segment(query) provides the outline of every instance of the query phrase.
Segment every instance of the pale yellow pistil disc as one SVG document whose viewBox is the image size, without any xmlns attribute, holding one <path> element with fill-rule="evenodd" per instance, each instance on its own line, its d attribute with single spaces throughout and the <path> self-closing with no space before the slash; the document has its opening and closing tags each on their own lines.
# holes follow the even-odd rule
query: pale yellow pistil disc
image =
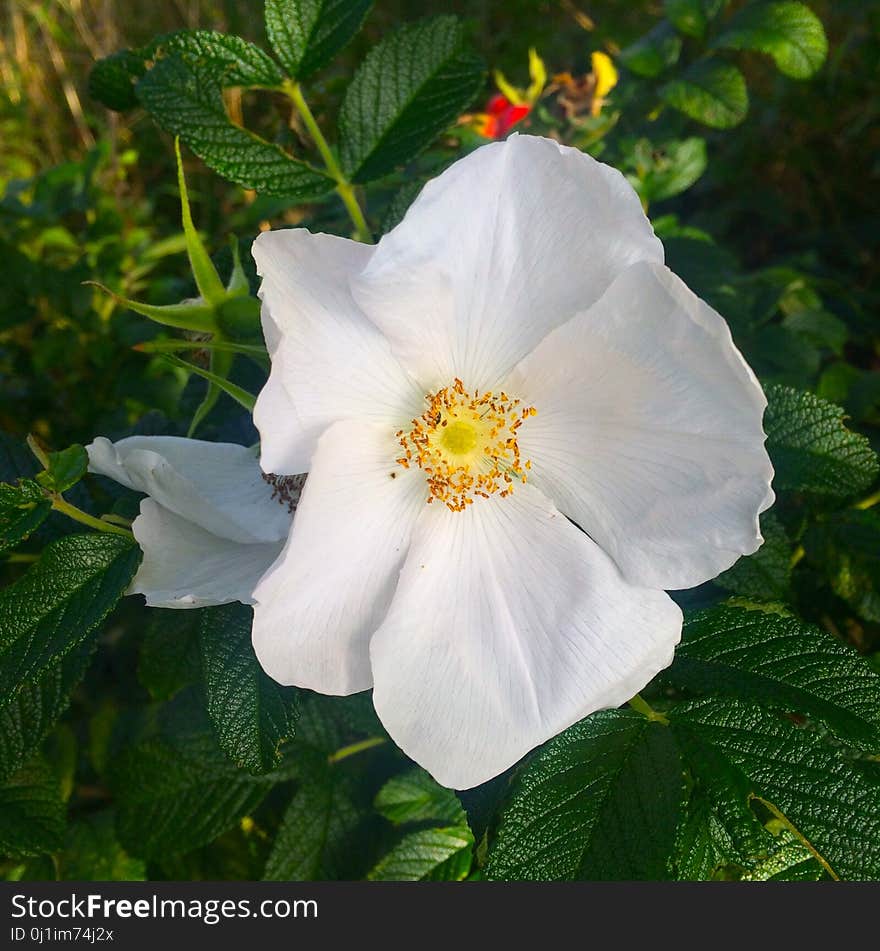
<svg viewBox="0 0 880 951">
<path fill-rule="evenodd" d="M 419 466 L 425 473 L 429 489 L 428 503 L 440 500 L 452 511 L 462 511 L 478 497 L 487 498 L 498 491 L 501 498 L 510 495 L 516 480 L 524 482 L 531 462 L 521 459 L 517 440 L 518 430 L 527 419 L 536 413 L 535 407 L 522 407 L 520 400 L 511 398 L 505 393 L 468 393 L 457 378 L 453 384 L 427 396 L 428 409 L 420 418 L 414 419 L 410 430 L 400 430 L 397 435 L 403 454 L 396 460 L 402 467 Z"/>
</svg>

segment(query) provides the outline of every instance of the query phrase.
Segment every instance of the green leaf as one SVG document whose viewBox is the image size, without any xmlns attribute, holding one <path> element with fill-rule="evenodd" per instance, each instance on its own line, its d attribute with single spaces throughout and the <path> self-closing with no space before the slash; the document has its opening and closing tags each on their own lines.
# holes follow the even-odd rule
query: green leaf
<svg viewBox="0 0 880 951">
<path fill-rule="evenodd" d="M 702 0 L 664 0 L 664 10 L 669 21 L 682 33 L 689 36 L 699 38 L 704 35 L 708 22 L 707 16 Z"/>
<path fill-rule="evenodd" d="M 778 835 L 778 839 L 768 851 L 767 856 L 753 866 L 751 870 L 742 876 L 743 881 L 816 881 L 824 876 L 825 870 L 812 854 L 795 835 L 783 828 Z"/>
<path fill-rule="evenodd" d="M 740 878 L 742 869 L 751 868 L 769 853 L 772 839 L 751 808 L 752 788 L 746 777 L 732 766 L 719 752 L 685 731 L 678 739 L 693 787 L 676 833 L 674 865 L 676 879 L 702 881 L 717 878 Z"/>
<path fill-rule="evenodd" d="M 790 596 L 790 589 L 792 548 L 785 531 L 773 512 L 766 512 L 761 515 L 760 524 L 765 543 L 754 554 L 740 559 L 735 565 L 714 579 L 715 584 L 738 595 L 758 601 L 787 601 Z"/>
<path fill-rule="evenodd" d="M 211 76 L 198 67 L 190 66 L 180 58 L 172 55 L 158 61 L 137 84 L 138 98 L 165 130 L 179 137 L 215 171 L 237 184 L 270 195 L 278 195 L 294 201 L 313 200 L 331 191 L 334 186 L 333 180 L 321 172 L 287 154 L 279 147 L 232 123 L 224 107 L 220 88 Z"/>
<path fill-rule="evenodd" d="M 804 538 L 803 544 L 808 558 L 829 576 L 834 592 L 849 603 L 860 616 L 871 622 L 880 622 L 880 515 L 874 510 L 847 509 L 830 515 L 810 526 Z"/>
<path fill-rule="evenodd" d="M 375 881 L 460 881 L 467 877 L 472 864 L 473 836 L 467 827 L 455 826 L 420 830 L 408 834 L 387 853 L 368 874 L 368 879 Z"/>
<path fill-rule="evenodd" d="M 263 878 L 270 880 L 308 881 L 341 879 L 359 877 L 357 873 L 352 874 L 352 863 L 361 857 L 358 847 L 358 830 L 367 812 L 359 801 L 359 791 L 351 776 L 328 762 L 326 754 L 321 751 L 298 743 L 294 756 L 298 788 L 285 813 L 266 864 Z"/>
<path fill-rule="evenodd" d="M 844 425 L 844 410 L 809 393 L 773 384 L 765 387 L 768 404 L 764 419 L 764 428 L 767 435 L 767 447 L 775 468 L 774 487 L 778 490 L 797 490 L 819 494 L 845 497 L 861 492 L 870 486 L 877 477 L 880 467 L 877 456 L 864 436 L 850 431 Z"/>
<path fill-rule="evenodd" d="M 790 0 L 780 2 L 754 3 L 744 6 L 714 43 L 716 47 L 755 50 L 771 55 L 781 73 L 796 79 L 807 79 L 821 67 L 827 55 L 828 43 L 822 23 L 816 15 L 804 4 Z"/>
<path fill-rule="evenodd" d="M 136 108 L 139 104 L 134 85 L 146 70 L 145 59 L 141 52 L 125 49 L 97 61 L 90 72 L 88 80 L 88 94 L 108 108 L 115 111 L 125 111 Z"/>
<path fill-rule="evenodd" d="M 51 728 L 68 707 L 71 693 L 85 674 L 94 652 L 94 643 L 88 639 L 35 679 L 24 683 L 0 710 L 0 781 L 12 773 L 37 750 Z"/>
<path fill-rule="evenodd" d="M 266 0 L 265 7 L 266 28 L 270 44 L 290 76 L 302 80 L 324 66 L 358 33 L 372 4 L 372 0 Z"/>
<path fill-rule="evenodd" d="M 874 762 L 853 760 L 829 744 L 820 733 L 799 727 L 786 717 L 733 699 L 699 701 L 674 707 L 668 715 L 677 736 L 691 735 L 717 750 L 754 790 L 754 795 L 795 834 L 832 876 L 847 880 L 880 880 L 880 765 Z"/>
<path fill-rule="evenodd" d="M 55 492 L 62 493 L 77 483 L 84 476 L 88 469 L 88 456 L 84 448 L 80 445 L 74 445 L 63 450 L 48 454 L 48 466 L 45 472 L 39 473 L 37 477 L 38 482 L 46 488 Z"/>
<path fill-rule="evenodd" d="M 734 127 L 744 120 L 748 111 L 748 96 L 745 81 L 741 72 L 735 66 L 712 59 L 699 61 L 659 90 L 659 95 L 664 102 L 694 119 L 712 128 L 725 129 Z"/>
<path fill-rule="evenodd" d="M 181 218 L 186 250 L 192 273 L 199 295 L 212 309 L 218 307 L 226 298 L 226 292 L 218 273 L 193 222 L 181 152 L 179 138 L 175 138 L 175 152 L 178 186 L 181 204 Z"/>
<path fill-rule="evenodd" d="M 664 21 L 653 28 L 650 32 L 621 51 L 619 59 L 627 69 L 640 76 L 654 78 L 678 61 L 682 45 L 681 37 L 674 31 L 668 22 Z"/>
<path fill-rule="evenodd" d="M 47 764 L 39 759 L 30 763 L 0 786 L 0 855 L 15 857 L 38 855 L 53 851 L 59 847 L 63 838 L 65 821 L 65 807 L 61 798 L 58 781 Z"/>
<path fill-rule="evenodd" d="M 139 656 L 137 672 L 138 679 L 155 701 L 168 701 L 184 687 L 202 681 L 201 656 L 199 638 L 200 612 L 193 610 L 165 609 L 153 608 L 149 612 Z"/>
<path fill-rule="evenodd" d="M 166 726 L 158 733 L 124 748 L 111 765 L 111 784 L 117 797 L 118 811 L 117 826 L 120 842 L 130 854 L 148 859 L 161 857 L 168 853 L 185 852 L 206 844 L 232 827 L 256 808 L 277 779 L 273 774 L 257 777 L 236 768 L 219 748 L 209 725 L 194 717 L 191 722 Z"/>
<path fill-rule="evenodd" d="M 673 665 L 662 674 L 664 681 L 687 689 L 754 699 L 821 720 L 842 739 L 873 751 L 880 750 L 880 678 L 860 655 L 825 632 L 797 618 L 734 607 L 722 607 L 700 612 L 686 621 Z"/>
<path fill-rule="evenodd" d="M 166 53 L 174 53 L 190 65 L 200 69 L 220 86 L 255 86 L 276 87 L 282 82 L 283 76 L 277 64 L 263 50 L 238 36 L 207 30 L 183 30 L 160 38 L 154 45 Z"/>
<path fill-rule="evenodd" d="M 695 137 L 683 140 L 674 140 L 655 149 L 647 139 L 638 142 L 634 158 L 636 173 L 627 177 L 645 203 L 650 203 L 672 197 L 687 190 L 701 177 L 707 166 L 706 144 L 703 138 Z"/>
<path fill-rule="evenodd" d="M 250 607 L 236 603 L 201 610 L 200 643 L 208 710 L 222 749 L 236 765 L 256 774 L 269 771 L 279 763 L 281 742 L 293 736 L 297 710 L 295 690 L 281 686 L 265 674 L 256 657 L 251 641 L 253 612 Z"/>
<path fill-rule="evenodd" d="M 141 554 L 135 542 L 120 534 L 67 535 L 49 546 L 38 561 L 25 576 L 0 592 L 0 618 L 4 619 L 0 639 L 0 705 L 5 705 L 23 684 L 39 676 L 94 632 L 127 589 L 139 565 Z"/>
<path fill-rule="evenodd" d="M 464 811 L 454 792 L 440 785 L 425 771 L 417 767 L 390 779 L 377 794 L 375 804 L 377 811 L 394 824 L 428 821 L 461 826 L 467 825 Z"/>
<path fill-rule="evenodd" d="M 70 881 L 142 881 L 146 879 L 146 870 L 144 862 L 130 857 L 123 849 L 116 836 L 114 814 L 112 810 L 103 811 L 86 815 L 70 825 L 67 831 L 63 851 L 58 858 L 59 879 Z"/>
<path fill-rule="evenodd" d="M 782 327 L 801 336 L 815 346 L 829 350 L 837 355 L 842 355 L 843 349 L 849 338 L 849 332 L 845 323 L 834 315 L 820 309 L 806 309 L 796 311 L 788 315 L 783 321 Z"/>
<path fill-rule="evenodd" d="M 161 325 L 201 333 L 216 333 L 215 312 L 213 306 L 200 299 L 193 299 L 167 305 L 151 305 L 123 297 L 99 282 L 87 281 L 83 284 L 97 287 L 103 292 L 112 297 L 117 304 L 151 320 Z"/>
<path fill-rule="evenodd" d="M 46 518 L 51 510 L 51 504 L 37 483 L 29 480 L 23 480 L 16 486 L 0 483 L 0 553 L 15 546 L 29 536 Z"/>
<path fill-rule="evenodd" d="M 444 16 L 402 28 L 384 39 L 370 51 L 346 91 L 339 118 L 341 160 L 343 169 L 352 181 L 362 183 L 379 178 L 412 159 L 465 110 L 481 88 L 484 78 L 482 61 L 466 47 L 463 28 L 454 17 Z"/>
<path fill-rule="evenodd" d="M 490 879 L 521 880 L 665 879 L 682 797 L 682 777 L 678 754 L 669 729 L 629 710 L 603 710 L 576 724 L 544 746 L 515 779 L 510 801 L 502 813 L 496 839 L 490 846 L 486 874 Z"/>
</svg>

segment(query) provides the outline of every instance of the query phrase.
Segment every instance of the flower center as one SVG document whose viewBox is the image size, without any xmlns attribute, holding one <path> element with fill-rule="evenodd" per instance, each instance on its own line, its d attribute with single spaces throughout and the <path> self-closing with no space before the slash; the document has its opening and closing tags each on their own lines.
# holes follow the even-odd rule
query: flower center
<svg viewBox="0 0 880 951">
<path fill-rule="evenodd" d="M 513 399 L 503 392 L 468 393 L 458 378 L 452 384 L 426 396 L 428 407 L 421 417 L 413 420 L 411 430 L 399 430 L 396 435 L 404 454 L 395 461 L 406 469 L 415 464 L 425 472 L 429 489 L 428 504 L 438 499 L 453 511 L 462 511 L 478 497 L 486 498 L 497 492 L 504 498 L 512 493 L 514 480 L 526 481 L 526 471 L 532 466 L 529 460 L 521 460 L 517 432 L 525 420 L 537 413 L 534 407 L 522 407 L 520 399 Z"/>
</svg>

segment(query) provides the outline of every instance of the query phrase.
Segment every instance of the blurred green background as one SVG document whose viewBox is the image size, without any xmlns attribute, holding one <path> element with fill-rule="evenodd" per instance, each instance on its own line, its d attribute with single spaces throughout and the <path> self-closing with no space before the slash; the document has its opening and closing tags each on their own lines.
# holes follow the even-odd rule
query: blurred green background
<svg viewBox="0 0 880 951">
<path fill-rule="evenodd" d="M 83 281 L 99 280 L 126 295 L 158 303 L 175 301 L 192 293 L 179 236 L 179 212 L 170 141 L 143 112 L 113 114 L 88 96 L 88 74 L 95 60 L 177 28 L 199 26 L 234 32 L 263 44 L 261 16 L 241 0 L 167 0 L 135 3 L 118 0 L 4 0 L 0 22 L 0 247 L 4 263 L 0 294 L 0 428 L 19 435 L 32 430 L 54 445 L 87 440 L 97 432 L 119 433 L 158 409 L 172 431 L 192 412 L 201 388 L 178 369 L 130 349 L 155 331 Z M 622 112 L 606 160 L 636 167 L 639 140 L 697 133 L 708 141 L 708 168 L 694 187 L 649 209 L 653 219 L 701 229 L 716 241 L 711 251 L 690 241 L 683 254 L 670 247 L 670 261 L 699 292 L 706 268 L 735 268 L 739 275 L 775 268 L 781 305 L 760 328 L 736 326 L 736 314 L 726 313 L 737 339 L 761 375 L 815 390 L 846 405 L 858 422 L 877 422 L 880 399 L 876 326 L 880 173 L 880 7 L 857 0 L 812 3 L 831 41 L 828 61 L 814 78 L 798 83 L 779 74 L 768 57 L 750 53 L 736 60 L 747 76 L 752 106 L 743 125 L 717 132 L 665 111 L 657 117 L 638 104 L 646 95 L 646 83 L 623 70 L 612 104 Z M 313 83 L 309 94 L 320 120 L 332 119 L 342 88 L 369 46 L 398 23 L 436 12 L 455 12 L 467 20 L 474 44 L 490 65 L 525 86 L 528 47 L 535 46 L 553 72 L 585 73 L 593 49 L 615 53 L 652 27 L 663 14 L 663 2 L 464 0 L 379 0 L 358 39 Z M 337 209 L 299 209 L 260 199 L 228 184 L 188 153 L 187 168 L 197 220 L 212 249 L 223 248 L 230 230 L 246 245 L 262 222 L 316 223 L 328 230 L 346 230 Z M 227 101 L 233 115 L 247 113 L 248 122 L 277 121 L 281 104 L 248 96 Z M 805 310 L 828 317 L 795 320 L 797 334 L 779 329 L 791 315 Z"/>
</svg>

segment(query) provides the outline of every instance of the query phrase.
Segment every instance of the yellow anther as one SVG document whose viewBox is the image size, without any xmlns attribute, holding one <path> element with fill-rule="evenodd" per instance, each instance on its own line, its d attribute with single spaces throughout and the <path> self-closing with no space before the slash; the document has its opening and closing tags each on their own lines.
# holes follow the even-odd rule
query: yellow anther
<svg viewBox="0 0 880 951">
<path fill-rule="evenodd" d="M 462 511 L 478 497 L 485 498 L 500 490 L 500 497 L 509 496 L 515 479 L 525 482 L 524 469 L 530 468 L 529 460 L 521 461 L 516 432 L 524 421 L 537 412 L 533 407 L 522 407 L 520 401 L 501 392 L 497 397 L 491 392 L 469 394 L 461 380 L 456 378 L 452 384 L 426 396 L 428 407 L 421 417 L 412 421 L 412 428 L 407 432 L 400 430 L 396 435 L 404 454 L 395 461 L 406 468 L 411 461 L 425 473 L 429 491 L 428 502 L 441 501 L 452 511 Z"/>
</svg>

